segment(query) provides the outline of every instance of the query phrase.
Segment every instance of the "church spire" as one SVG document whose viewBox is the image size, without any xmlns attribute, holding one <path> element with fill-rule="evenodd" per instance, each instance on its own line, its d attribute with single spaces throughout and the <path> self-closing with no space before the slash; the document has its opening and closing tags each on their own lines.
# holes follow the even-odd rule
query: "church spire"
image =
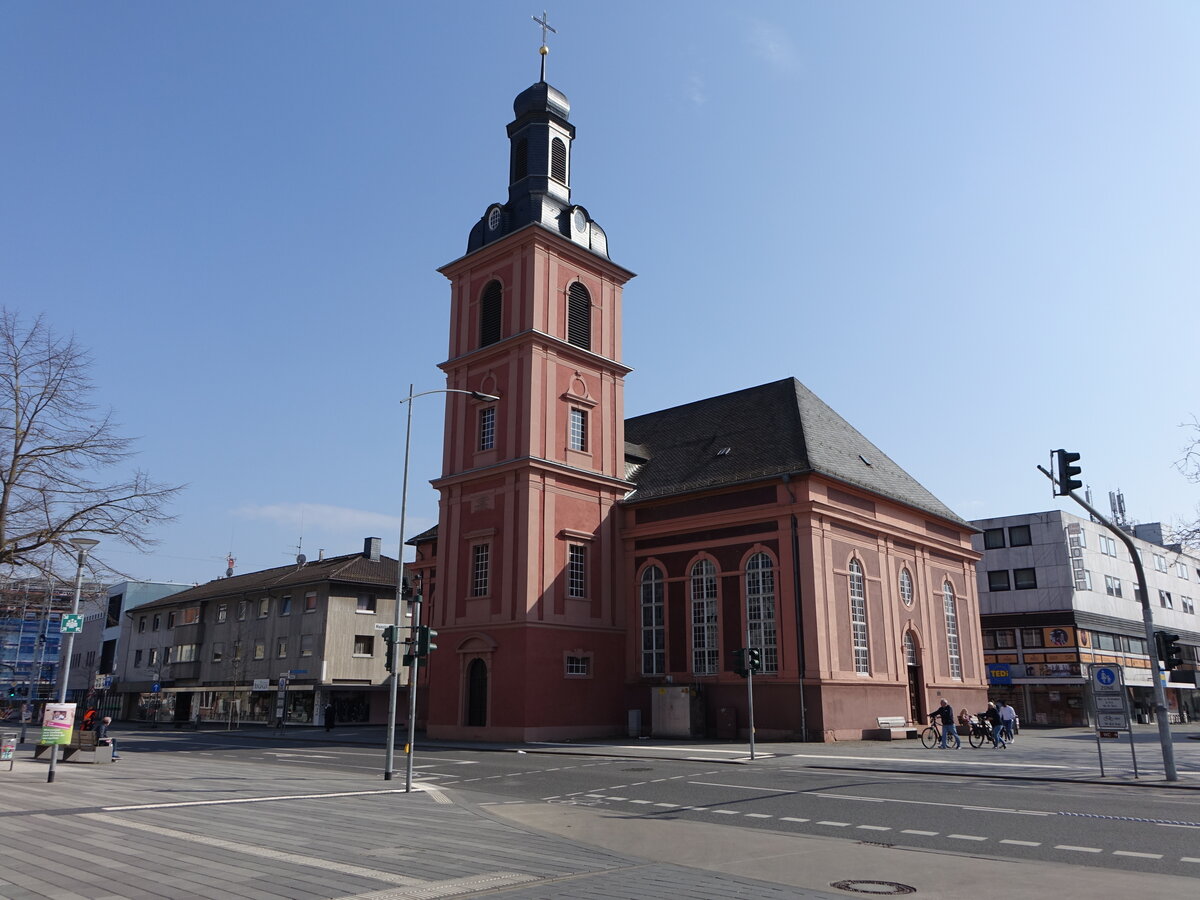
<svg viewBox="0 0 1200 900">
<path fill-rule="evenodd" d="M 549 229 L 601 256 L 608 258 L 606 235 L 582 207 L 571 202 L 571 150 L 576 128 L 569 122 L 570 104 L 565 95 L 545 81 L 545 59 L 549 52 L 546 42 L 546 32 L 558 33 L 543 16 L 532 18 L 543 30 L 540 54 L 542 59 L 541 80 L 518 94 L 513 104 L 515 118 L 507 127 L 510 144 L 510 178 L 507 203 L 492 203 L 470 232 L 467 253 L 472 252 L 506 235 L 533 224 Z"/>
</svg>

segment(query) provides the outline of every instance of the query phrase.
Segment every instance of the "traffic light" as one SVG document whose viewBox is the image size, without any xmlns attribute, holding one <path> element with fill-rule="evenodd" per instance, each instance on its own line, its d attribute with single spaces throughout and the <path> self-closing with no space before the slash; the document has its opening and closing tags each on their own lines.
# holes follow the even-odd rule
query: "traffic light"
<svg viewBox="0 0 1200 900">
<path fill-rule="evenodd" d="M 1081 467 L 1072 464 L 1080 459 L 1080 454 L 1061 449 L 1054 451 L 1055 463 L 1055 476 L 1056 486 L 1054 496 L 1066 496 L 1072 491 L 1083 487 L 1082 482 L 1074 476 L 1081 475 Z"/>
<path fill-rule="evenodd" d="M 747 677 L 749 670 L 747 664 L 747 654 L 748 652 L 746 648 L 740 648 L 733 651 L 734 664 L 733 671 L 738 675 L 742 677 Z"/>
<path fill-rule="evenodd" d="M 415 653 L 417 657 L 422 658 L 427 657 L 430 651 L 437 649 L 437 644 L 432 641 L 439 633 L 428 626 L 417 626 L 417 637 Z"/>
<path fill-rule="evenodd" d="M 395 625 L 388 625 L 382 632 L 382 636 L 386 646 L 385 667 L 388 672 L 395 672 L 394 662 L 396 656 L 395 649 L 397 635 Z"/>
<path fill-rule="evenodd" d="M 1155 631 L 1155 640 L 1158 657 L 1162 662 L 1166 670 L 1172 670 L 1182 665 L 1182 651 L 1178 644 L 1180 635 L 1161 631 Z"/>
<path fill-rule="evenodd" d="M 747 667 L 750 672 L 759 672 L 762 668 L 762 652 L 760 648 L 752 647 L 747 649 Z"/>
</svg>

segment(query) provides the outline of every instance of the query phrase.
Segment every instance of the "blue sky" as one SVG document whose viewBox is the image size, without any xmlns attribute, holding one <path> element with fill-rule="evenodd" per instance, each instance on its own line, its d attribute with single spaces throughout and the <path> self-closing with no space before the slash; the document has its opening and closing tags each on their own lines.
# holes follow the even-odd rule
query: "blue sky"
<svg viewBox="0 0 1200 900">
<path fill-rule="evenodd" d="M 613 260 L 639 274 L 624 292 L 628 416 L 795 375 L 965 519 L 1063 506 L 1034 467 L 1059 445 L 1078 451 L 1099 505 L 1118 487 L 1137 521 L 1193 518 L 1200 492 L 1174 469 L 1199 406 L 1195 386 L 1200 191 L 1199 6 L 1189 3 L 624 2 L 553 7 L 548 79 L 572 101 L 574 197 L 607 229 Z M 513 97 L 538 78 L 536 7 L 504 0 L 449 3 L 164 2 L 23 3 L 0 1 L 0 302 L 31 316 L 37 312 L 93 350 L 97 397 L 139 441 L 138 465 L 159 480 L 188 484 L 152 555 L 101 545 L 105 560 L 135 578 L 192 582 L 222 575 L 231 549 L 240 573 L 285 563 L 297 552 L 354 553 L 369 534 L 397 551 L 404 393 L 440 387 L 447 344 L 449 285 L 434 269 L 462 255 L 470 226 L 507 191 L 507 126 Z M 435 522 L 443 406 L 438 395 L 416 401 L 408 534 Z"/>
</svg>

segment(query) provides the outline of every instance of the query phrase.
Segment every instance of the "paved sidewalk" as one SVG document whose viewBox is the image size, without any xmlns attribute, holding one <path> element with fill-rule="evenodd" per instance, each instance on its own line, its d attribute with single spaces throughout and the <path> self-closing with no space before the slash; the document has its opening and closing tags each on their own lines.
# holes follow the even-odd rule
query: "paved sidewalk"
<svg viewBox="0 0 1200 900">
<path fill-rule="evenodd" d="M 23 750 L 13 772 L 0 771 L 0 894 L 6 900 L 153 900 L 157 898 L 382 900 L 492 896 L 505 900 L 632 898 L 826 898 L 864 895 L 833 888 L 840 881 L 895 882 L 916 887 L 923 898 L 957 898 L 968 884 L 975 900 L 1006 900 L 1029 895 L 1020 886 L 1060 896 L 1137 896 L 1142 900 L 1192 895 L 1196 879 L 1038 862 L 1000 860 L 682 820 L 668 812 L 642 814 L 538 802 L 489 802 L 486 796 L 423 785 L 413 794 L 402 793 L 403 782 L 384 782 L 379 774 L 296 769 L 286 765 L 170 752 L 138 753 L 132 739 L 121 763 L 99 765 L 63 763 L 53 786 L 45 782 L 46 765 Z"/>
</svg>

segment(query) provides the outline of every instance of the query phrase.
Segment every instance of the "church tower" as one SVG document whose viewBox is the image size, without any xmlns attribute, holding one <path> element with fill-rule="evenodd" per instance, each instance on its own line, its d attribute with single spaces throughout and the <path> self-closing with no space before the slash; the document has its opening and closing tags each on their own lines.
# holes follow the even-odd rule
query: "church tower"
<svg viewBox="0 0 1200 900">
<path fill-rule="evenodd" d="M 632 486 L 625 480 L 623 384 L 629 369 L 621 363 L 621 295 L 632 274 L 610 260 L 605 232 L 571 196 L 573 127 L 567 97 L 545 81 L 545 45 L 541 80 L 516 96 L 509 137 L 508 201 L 489 205 L 470 232 L 466 255 L 439 269 L 451 283 L 449 357 L 442 365 L 449 388 L 497 396 L 497 401 L 479 401 L 456 393 L 448 396 L 442 476 L 433 483 L 441 493 L 435 570 L 427 585 L 427 623 L 438 631 L 438 650 L 430 655 L 427 731 L 430 736 L 508 740 L 564 739 L 610 734 L 622 727 L 626 650 L 617 504 Z"/>
</svg>

